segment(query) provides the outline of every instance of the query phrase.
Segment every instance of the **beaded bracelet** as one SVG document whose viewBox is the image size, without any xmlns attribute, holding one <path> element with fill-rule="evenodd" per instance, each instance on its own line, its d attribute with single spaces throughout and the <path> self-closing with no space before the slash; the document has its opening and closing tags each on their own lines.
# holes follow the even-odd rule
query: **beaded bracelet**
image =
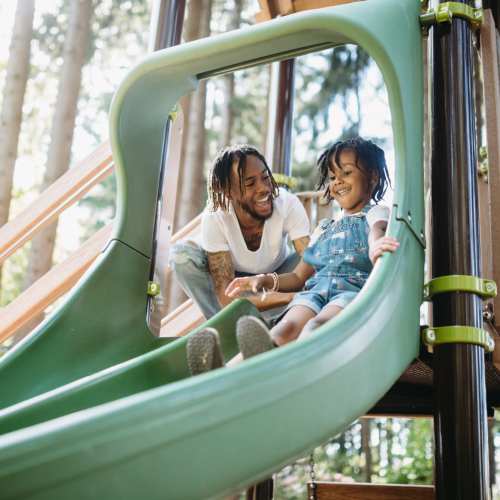
<svg viewBox="0 0 500 500">
<path fill-rule="evenodd" d="M 279 277 L 277 273 L 273 272 L 274 273 L 270 273 L 273 280 L 273 287 L 270 289 L 262 288 L 262 292 L 261 301 L 265 301 L 266 297 L 269 292 L 274 292 L 278 290 L 279 286 Z"/>
</svg>

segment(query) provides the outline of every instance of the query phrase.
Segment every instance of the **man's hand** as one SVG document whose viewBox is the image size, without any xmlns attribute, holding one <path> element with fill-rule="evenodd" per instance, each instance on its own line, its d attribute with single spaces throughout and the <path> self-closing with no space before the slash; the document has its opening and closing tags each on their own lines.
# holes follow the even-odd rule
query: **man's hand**
<svg viewBox="0 0 500 500">
<path fill-rule="evenodd" d="M 269 280 L 268 276 L 265 274 L 260 274 L 255 276 L 235 278 L 228 286 L 225 291 L 225 293 L 228 297 L 235 298 L 241 295 L 242 293 L 247 292 L 257 293 L 265 288 Z"/>
<path fill-rule="evenodd" d="M 388 252 L 393 252 L 397 250 L 399 246 L 399 242 L 395 238 L 388 236 L 384 236 L 382 237 L 370 242 L 369 249 L 369 257 L 373 265 L 383 253 Z"/>
</svg>

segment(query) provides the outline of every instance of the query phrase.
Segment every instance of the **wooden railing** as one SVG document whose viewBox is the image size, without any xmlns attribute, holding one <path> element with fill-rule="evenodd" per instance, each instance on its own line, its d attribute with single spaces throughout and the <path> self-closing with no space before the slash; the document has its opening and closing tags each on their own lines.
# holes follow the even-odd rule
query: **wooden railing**
<svg viewBox="0 0 500 500">
<path fill-rule="evenodd" d="M 435 500 L 435 491 L 433 486 L 421 485 L 391 485 L 367 483 L 339 483 L 317 482 L 315 485 L 315 498 L 326 500 Z M 311 486 L 309 483 L 308 488 L 308 498 L 312 498 Z"/>
<path fill-rule="evenodd" d="M 105 142 L 87 157 L 69 170 L 47 189 L 30 205 L 17 216 L 0 228 L 0 264 L 34 236 L 37 232 L 59 216 L 61 212 L 77 202 L 94 186 L 110 175 L 114 169 L 109 143 Z M 0 309 L 0 342 L 4 341 L 71 289 L 95 259 L 107 242 L 111 233 L 112 224 L 99 231 L 86 241 L 80 249 L 63 262 L 54 267 L 4 308 Z"/>
<path fill-rule="evenodd" d="M 326 7 L 359 1 L 360 0 L 259 0 L 261 11 L 256 14 L 256 18 L 257 22 L 267 21 L 268 20 L 278 16 L 283 16 L 306 10 L 316 9 Z"/>
<path fill-rule="evenodd" d="M 53 184 L 42 193 L 34 202 L 17 216 L 0 228 L 0 264 L 19 248 L 32 238 L 35 233 L 59 216 L 60 213 L 83 197 L 90 189 L 111 174 L 113 170 L 113 164 L 109 143 L 106 142 L 99 146 L 94 152 L 74 167 L 70 169 Z"/>
</svg>

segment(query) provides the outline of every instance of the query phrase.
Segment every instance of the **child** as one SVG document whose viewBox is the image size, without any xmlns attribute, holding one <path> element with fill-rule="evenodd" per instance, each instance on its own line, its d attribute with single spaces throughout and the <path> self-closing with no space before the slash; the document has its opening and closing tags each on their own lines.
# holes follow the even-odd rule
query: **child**
<svg viewBox="0 0 500 500">
<path fill-rule="evenodd" d="M 387 168 L 383 151 L 371 141 L 357 138 L 335 143 L 323 152 L 317 163 L 320 173 L 320 187 L 326 186 L 325 195 L 328 200 L 335 199 L 344 212 L 338 221 L 328 220 L 320 222 L 302 259 L 293 272 L 279 275 L 272 273 L 234 279 L 227 287 L 226 294 L 230 297 L 236 297 L 245 292 L 274 291 L 289 292 L 303 290 L 294 297 L 281 321 L 271 330 L 259 319 L 249 316 L 240 318 L 237 325 L 237 337 L 241 353 L 246 358 L 294 340 L 300 335 L 305 336 L 338 314 L 354 299 L 365 283 L 376 260 L 385 252 L 394 252 L 400 244 L 393 238 L 384 236 L 389 215 L 388 207 L 370 204 L 371 199 L 377 204 L 382 198 L 389 182 Z M 188 341 L 188 360 L 192 369 L 198 373 L 222 364 L 217 332 L 212 329 L 207 329 L 190 338 L 191 348 Z"/>
</svg>

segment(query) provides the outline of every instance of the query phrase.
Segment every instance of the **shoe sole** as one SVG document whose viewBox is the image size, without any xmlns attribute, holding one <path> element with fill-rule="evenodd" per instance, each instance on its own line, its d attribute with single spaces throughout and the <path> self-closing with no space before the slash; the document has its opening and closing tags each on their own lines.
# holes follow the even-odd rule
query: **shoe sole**
<svg viewBox="0 0 500 500">
<path fill-rule="evenodd" d="M 271 338 L 269 329 L 267 327 L 261 320 L 252 316 L 247 316 L 239 319 L 237 323 L 237 339 L 241 354 L 246 359 L 270 350 L 275 347 Z"/>
<path fill-rule="evenodd" d="M 187 363 L 191 375 L 196 375 L 207 372 L 214 369 L 222 367 L 224 364 L 222 352 L 220 345 L 219 335 L 215 329 L 211 328 L 206 328 L 189 337 L 186 348 L 187 354 Z"/>
</svg>

